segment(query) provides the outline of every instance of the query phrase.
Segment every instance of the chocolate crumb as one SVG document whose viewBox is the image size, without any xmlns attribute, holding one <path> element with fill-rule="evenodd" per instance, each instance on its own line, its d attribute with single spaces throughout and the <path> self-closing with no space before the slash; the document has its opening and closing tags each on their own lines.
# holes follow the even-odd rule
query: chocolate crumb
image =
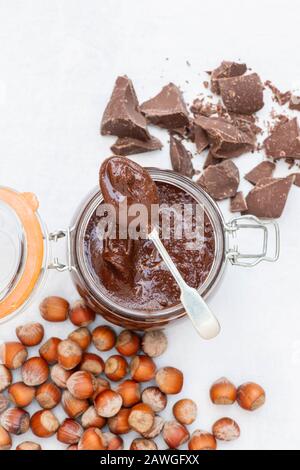
<svg viewBox="0 0 300 470">
<path fill-rule="evenodd" d="M 268 79 L 265 83 L 265 87 L 266 86 L 272 91 L 273 95 L 273 100 L 277 102 L 278 104 L 282 106 L 286 104 L 290 101 L 291 97 L 291 93 L 290 91 L 284 92 L 282 92 L 269 80 Z"/>
<path fill-rule="evenodd" d="M 159 139 L 155 137 L 151 136 L 149 141 L 143 141 L 136 139 L 128 137 L 118 138 L 116 142 L 111 146 L 111 150 L 115 155 L 124 156 L 132 155 L 151 151 L 160 150 L 163 146 Z"/>
<path fill-rule="evenodd" d="M 190 152 L 185 148 L 181 141 L 172 135 L 170 137 L 170 154 L 172 166 L 175 171 L 185 176 L 192 177 L 194 174 L 194 169 L 192 163 L 192 156 Z"/>
<path fill-rule="evenodd" d="M 217 94 L 220 94 L 220 90 L 218 80 L 224 78 L 234 77 L 242 75 L 247 72 L 247 68 L 246 64 L 242 64 L 230 61 L 223 61 L 220 66 L 211 72 L 211 91 Z"/>
<path fill-rule="evenodd" d="M 295 110 L 300 111 L 300 96 L 299 96 L 292 94 L 290 100 L 289 104 L 289 108 L 292 110 Z"/>
<path fill-rule="evenodd" d="M 258 181 L 265 177 L 270 177 L 272 176 L 276 166 L 274 162 L 268 161 L 263 161 L 246 174 L 244 178 L 251 183 L 255 185 L 256 185 Z"/>
<path fill-rule="evenodd" d="M 236 165 L 230 160 L 226 160 L 222 162 L 222 163 L 210 166 L 206 168 L 198 180 L 197 183 L 216 200 L 222 200 L 236 195 L 240 180 L 239 175 L 239 171 Z"/>
<path fill-rule="evenodd" d="M 248 208 L 247 205 L 243 192 L 239 191 L 241 192 L 237 192 L 236 196 L 232 197 L 230 201 L 230 211 L 234 213 L 238 212 L 242 213 L 246 212 Z"/>
<path fill-rule="evenodd" d="M 300 133 L 297 118 L 288 119 L 286 118 L 275 125 L 269 136 L 264 140 L 264 146 L 267 157 L 272 157 L 277 159 L 288 158 L 300 159 Z"/>
<path fill-rule="evenodd" d="M 258 111 L 264 106 L 263 95 L 263 85 L 258 74 L 254 73 L 250 74 L 231 78 L 226 78 L 219 80 L 220 93 L 227 111 L 243 114 L 252 114 Z"/>
</svg>

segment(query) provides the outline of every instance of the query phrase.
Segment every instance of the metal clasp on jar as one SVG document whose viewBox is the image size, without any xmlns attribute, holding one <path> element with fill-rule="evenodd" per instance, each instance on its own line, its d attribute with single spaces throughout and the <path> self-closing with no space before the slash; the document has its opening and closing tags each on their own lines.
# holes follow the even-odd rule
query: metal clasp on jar
<svg viewBox="0 0 300 470">
<path fill-rule="evenodd" d="M 227 245 L 226 250 L 226 258 L 234 265 L 246 267 L 253 267 L 263 261 L 274 262 L 278 260 L 280 252 L 280 236 L 279 227 L 276 221 L 270 220 L 271 221 L 261 220 L 254 216 L 250 215 L 234 217 L 229 223 L 225 225 L 226 235 L 226 241 Z M 261 230 L 263 235 L 261 252 L 257 253 L 244 253 L 240 251 L 239 244 L 239 235 L 241 230 L 245 230 L 254 229 Z M 273 231 L 274 233 L 275 248 L 273 256 L 269 254 L 269 248 L 270 232 Z"/>
<path fill-rule="evenodd" d="M 66 264 L 59 261 L 58 257 L 54 257 L 53 259 L 48 266 L 48 269 L 54 269 L 60 272 L 68 271 L 72 271 L 73 267 L 72 268 L 71 255 L 71 229 L 68 228 L 67 230 L 60 230 L 53 232 L 49 234 L 49 241 L 52 242 L 56 243 L 61 239 L 66 238 L 67 244 L 66 256 L 67 260 L 66 259 Z"/>
</svg>

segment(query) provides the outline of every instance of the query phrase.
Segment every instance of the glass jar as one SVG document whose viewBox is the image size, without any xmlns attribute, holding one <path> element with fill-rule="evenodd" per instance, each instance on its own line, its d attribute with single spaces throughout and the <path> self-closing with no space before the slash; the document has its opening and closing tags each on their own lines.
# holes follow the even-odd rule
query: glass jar
<svg viewBox="0 0 300 470">
<path fill-rule="evenodd" d="M 127 328 L 140 329 L 163 327 L 185 317 L 186 314 L 181 304 L 154 312 L 132 310 L 116 303 L 98 286 L 90 272 L 85 253 L 84 237 L 89 222 L 97 207 L 104 201 L 98 187 L 88 195 L 80 205 L 68 229 L 55 232 L 47 235 L 45 229 L 38 216 L 36 207 L 34 213 L 39 226 L 43 243 L 43 260 L 41 266 L 40 276 L 36 285 L 40 285 L 47 268 L 59 271 L 69 271 L 72 279 L 81 297 L 85 299 L 89 306 L 110 322 Z M 249 267 L 254 266 L 262 261 L 274 262 L 279 258 L 279 229 L 277 223 L 273 221 L 262 221 L 253 216 L 238 216 L 226 223 L 218 206 L 212 198 L 198 185 L 188 178 L 171 171 L 147 168 L 154 181 L 174 185 L 192 196 L 195 202 L 203 206 L 213 228 L 215 239 L 215 251 L 214 260 L 209 275 L 199 289 L 200 294 L 206 298 L 212 293 L 221 279 L 228 261 L 234 265 Z M 253 230 L 261 232 L 261 251 L 257 253 L 241 253 L 239 247 L 239 234 L 244 230 Z M 66 261 L 62 262 L 56 258 L 50 259 L 50 243 L 66 240 Z M 269 240 L 272 234 L 274 239 L 274 252 L 272 256 L 269 255 Z M 5 317 L 9 317 L 13 312 L 9 311 Z M 31 291 L 30 297 L 34 294 L 34 290 Z"/>
</svg>

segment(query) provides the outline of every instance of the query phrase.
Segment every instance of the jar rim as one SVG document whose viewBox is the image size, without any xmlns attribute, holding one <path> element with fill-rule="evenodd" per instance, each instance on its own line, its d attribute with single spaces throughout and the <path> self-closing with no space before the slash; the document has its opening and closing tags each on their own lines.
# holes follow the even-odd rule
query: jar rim
<svg viewBox="0 0 300 470">
<path fill-rule="evenodd" d="M 84 238 L 89 221 L 100 203 L 104 201 L 99 188 L 95 188 L 84 201 L 82 209 L 79 213 L 74 225 L 74 241 L 75 245 L 74 253 L 76 257 L 76 267 L 80 272 L 87 287 L 98 302 L 105 305 L 108 309 L 114 312 L 121 317 L 145 321 L 172 320 L 182 317 L 186 314 L 181 303 L 171 307 L 154 311 L 131 309 L 125 306 L 118 304 L 101 289 L 94 279 L 90 271 L 84 249 Z M 190 179 L 171 170 L 163 170 L 151 167 L 147 169 L 154 180 L 155 181 L 173 185 L 184 191 L 193 197 L 196 203 L 203 204 L 206 213 L 212 225 L 215 241 L 215 249 L 214 260 L 209 273 L 204 282 L 198 289 L 199 293 L 205 298 L 209 295 L 218 282 L 222 275 L 225 267 L 226 258 L 225 253 L 226 245 L 223 215 L 214 200 L 198 185 Z"/>
</svg>

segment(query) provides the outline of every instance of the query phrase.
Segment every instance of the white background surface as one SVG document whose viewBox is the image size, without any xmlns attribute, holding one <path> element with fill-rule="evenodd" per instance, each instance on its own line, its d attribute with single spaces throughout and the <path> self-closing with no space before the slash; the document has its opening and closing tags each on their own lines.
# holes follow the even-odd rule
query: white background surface
<svg viewBox="0 0 300 470">
<path fill-rule="evenodd" d="M 207 2 L 192 1 L 98 0 L 0 0 L 0 181 L 2 185 L 36 193 L 40 201 L 40 213 L 51 230 L 67 227 L 80 201 L 97 183 L 97 174 L 101 161 L 110 154 L 109 148 L 114 139 L 99 136 L 100 119 L 117 74 L 126 74 L 132 79 L 141 102 L 157 93 L 162 86 L 172 81 L 181 86 L 188 102 L 203 90 L 202 81 L 207 78 L 204 72 L 218 65 L 221 60 L 241 59 L 261 75 L 263 80 L 271 79 L 285 91 L 300 81 L 299 34 L 300 3 L 292 0 L 253 0 L 245 2 L 234 0 Z M 193 398 L 199 404 L 199 418 L 191 428 L 209 429 L 215 419 L 228 415 L 238 420 L 242 430 L 240 441 L 220 448 L 241 449 L 299 449 L 300 326 L 299 303 L 299 229 L 300 225 L 299 188 L 293 187 L 285 212 L 281 220 L 282 248 L 280 261 L 276 264 L 266 264 L 250 270 L 229 266 L 219 290 L 209 302 L 222 324 L 222 333 L 216 340 L 206 343 L 199 339 L 188 321 L 168 329 L 170 345 L 167 353 L 157 361 L 158 365 L 175 365 L 184 371 L 185 383 L 182 395 Z M 208 388 L 214 380 L 225 374 L 237 384 L 254 379 L 267 390 L 267 405 L 252 415 L 234 406 L 226 409 L 213 406 L 208 399 Z M 0 327 L 1 339 L 13 339 L 15 326 L 27 320 L 39 319 L 38 304 L 45 294 L 58 294 L 74 301 L 77 297 L 68 274 L 51 273 L 44 291 L 30 308 L 18 318 Z M 171 167 L 166 145 L 163 151 L 136 157 L 136 161 L 165 168 Z M 249 154 L 240 158 L 238 162 L 242 175 L 263 157 Z M 66 336 L 72 325 L 50 325 L 48 335 Z M 54 438 L 42 443 L 44 448 L 64 448 Z M 167 134 L 155 128 L 152 133 L 167 142 Z M 287 165 L 278 166 L 277 174 L 287 174 Z M 220 206 L 228 219 L 228 200 Z M 196 156 L 197 165 L 201 166 L 204 156 Z M 242 187 L 249 191 L 250 185 L 243 181 Z M 63 417 L 59 408 L 56 415 Z"/>
</svg>

